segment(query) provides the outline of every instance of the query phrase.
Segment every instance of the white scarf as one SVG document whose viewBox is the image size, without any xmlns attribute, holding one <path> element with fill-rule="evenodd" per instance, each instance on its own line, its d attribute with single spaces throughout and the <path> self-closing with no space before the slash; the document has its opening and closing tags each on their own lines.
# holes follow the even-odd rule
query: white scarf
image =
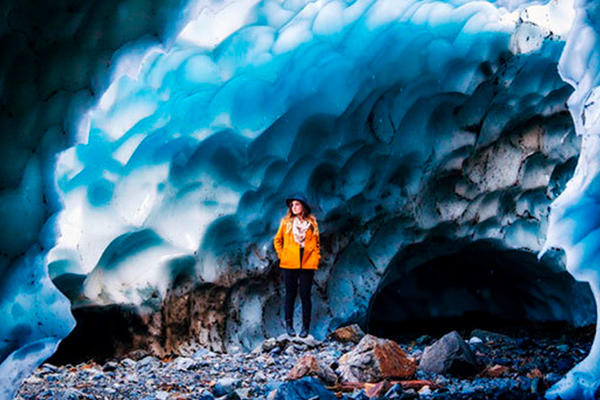
<svg viewBox="0 0 600 400">
<path fill-rule="evenodd" d="M 293 219 L 293 226 L 292 230 L 294 241 L 300 245 L 300 247 L 304 248 L 305 237 L 307 231 L 311 224 L 306 220 L 302 221 L 297 217 Z"/>
</svg>

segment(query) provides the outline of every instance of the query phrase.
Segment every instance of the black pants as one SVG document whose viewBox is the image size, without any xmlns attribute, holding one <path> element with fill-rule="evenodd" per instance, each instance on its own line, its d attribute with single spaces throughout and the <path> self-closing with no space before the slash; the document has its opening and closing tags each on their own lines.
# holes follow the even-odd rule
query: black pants
<svg viewBox="0 0 600 400">
<path fill-rule="evenodd" d="M 308 328 L 310 325 L 312 309 L 311 296 L 311 290 L 314 274 L 314 270 L 304 269 L 282 269 L 285 288 L 285 302 L 284 306 L 285 320 L 288 325 L 293 326 L 293 316 L 295 301 L 299 286 L 302 306 L 302 319 L 303 327 Z"/>
</svg>

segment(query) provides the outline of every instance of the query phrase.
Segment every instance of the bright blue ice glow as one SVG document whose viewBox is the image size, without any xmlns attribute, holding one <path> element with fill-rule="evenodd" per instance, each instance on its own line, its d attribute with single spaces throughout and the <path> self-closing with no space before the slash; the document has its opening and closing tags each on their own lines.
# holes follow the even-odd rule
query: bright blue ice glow
<svg viewBox="0 0 600 400">
<path fill-rule="evenodd" d="M 369 177 L 364 160 L 340 149 L 345 144 L 372 140 L 372 134 L 351 121 L 393 86 L 402 91 L 393 110 L 381 110 L 381 116 L 373 121 L 378 140 L 392 146 L 386 151 L 415 152 L 415 163 L 428 158 L 431 144 L 441 139 L 417 117 L 435 107 L 435 102 L 412 104 L 429 93 L 472 93 L 485 77 L 476 66 L 507 51 L 516 18 L 486 2 L 399 2 L 363 0 L 349 3 L 320 1 L 307 3 L 239 2 L 214 13 L 203 9 L 197 20 L 189 24 L 168 51 L 150 47 L 143 56 L 135 53 L 136 64 L 124 53 L 119 63 L 126 65 L 91 114 L 82 134 L 88 141 L 64 153 L 58 161 L 56 178 L 65 207 L 57 221 L 61 234 L 49 260 L 70 268 L 59 273 L 88 274 L 84 295 L 98 302 L 143 302 L 138 292 L 149 285 L 164 294 L 169 280 L 164 280 L 172 260 L 200 253 L 198 270 L 202 280 L 214 281 L 226 271 L 217 271 L 208 247 L 215 240 L 204 235 L 213 223 L 220 239 L 232 241 L 252 234 L 262 248 L 270 242 L 270 229 L 279 214 L 265 211 L 290 191 L 310 189 L 309 179 L 323 175 L 315 169 L 331 150 L 341 158 L 332 162 L 349 170 L 343 186 L 335 189 L 335 197 L 316 199 L 324 209 L 362 192 Z M 124 233 L 149 228 L 165 241 L 165 246 L 124 258 L 120 267 L 104 272 L 98 261 L 109 244 Z M 225 230 L 217 218 L 236 214 L 235 223 Z M 437 151 L 439 159 L 462 144 L 457 142 Z M 344 115 L 340 126 L 332 130 L 326 123 Z M 118 288 L 109 282 L 127 282 L 128 295 Z M 403 138 L 394 137 L 395 129 L 412 133 Z M 143 264 L 147 270 L 142 278 L 135 273 Z M 231 19 L 231 15 L 243 15 L 245 19 Z M 278 169 L 283 176 L 272 175 Z"/>
<path fill-rule="evenodd" d="M 411 162 L 422 166 L 428 159 L 441 160 L 473 140 L 457 128 L 485 118 L 483 138 L 493 139 L 519 107 L 489 110 L 477 103 L 466 104 L 459 117 L 433 113 L 440 104 L 460 104 L 485 80 L 484 61 L 498 62 L 504 52 L 539 54 L 541 60 L 557 59 L 562 46 L 541 44 L 549 32 L 518 22 L 506 9 L 526 2 L 356 0 L 199 2 L 196 18 L 167 49 L 142 42 L 119 51 L 112 84 L 81 128 L 81 143 L 59 155 L 54 178 L 65 209 L 46 225 L 49 236 L 56 227 L 56 244 L 46 257 L 31 257 L 4 283 L 2 311 L 6 317 L 0 331 L 10 344 L 1 343 L 0 387 L 10 394 L 18 381 L 50 354 L 72 326 L 66 302 L 50 285 L 44 269 L 54 278 L 66 273 L 87 276 L 81 293 L 96 304 L 143 303 L 150 292 L 164 294 L 178 261 L 194 257 L 198 279 L 213 283 L 229 271 L 219 269 L 218 255 L 244 241 L 252 241 L 265 254 L 280 213 L 281 198 L 292 191 L 306 190 L 318 210 L 331 209 L 358 196 L 377 198 L 383 190 L 367 186 L 375 173 L 390 174 L 386 166 L 374 165 L 372 154 L 410 155 Z M 548 242 L 559 247 L 573 231 L 576 200 L 597 211 L 594 187 L 598 150 L 590 138 L 578 171 L 583 183 L 572 189 L 556 207 Z M 571 104 L 581 134 L 596 131 L 596 115 L 597 64 L 564 56 L 562 72 L 574 86 L 583 85 Z M 594 261 L 600 247 L 594 239 L 595 225 L 575 236 L 588 238 L 566 246 L 570 270 L 575 271 L 581 261 Z M 580 19 L 567 54 L 579 54 L 578 43 L 590 45 L 581 55 L 597 54 L 593 21 Z M 582 365 L 588 384 L 557 390 L 560 394 L 594 390 L 598 381 L 598 339 L 588 362 Z M 545 96 L 559 87 L 545 87 L 532 73 L 519 84 L 525 94 L 536 90 Z M 43 311 L 49 329 L 32 327 L 28 317 Z M 339 310 L 340 318 L 350 318 L 354 302 Z M 243 317 L 256 322 L 258 314 L 249 306 Z M 596 273 L 587 271 L 580 276 L 598 284 Z M 31 299 L 23 287 L 30 281 L 36 288 Z M 342 277 L 336 283 L 353 291 L 352 283 Z M 393 109 L 378 99 L 394 95 Z M 364 128 L 370 110 L 374 110 L 370 131 Z M 418 187 L 407 180 L 407 191 Z"/>
</svg>

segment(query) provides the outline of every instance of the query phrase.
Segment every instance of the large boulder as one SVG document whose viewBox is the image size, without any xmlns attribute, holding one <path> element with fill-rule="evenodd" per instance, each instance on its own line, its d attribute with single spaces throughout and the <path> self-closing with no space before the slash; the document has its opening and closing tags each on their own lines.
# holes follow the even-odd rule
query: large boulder
<svg viewBox="0 0 600 400">
<path fill-rule="evenodd" d="M 370 335 L 366 335 L 351 352 L 344 354 L 339 360 L 339 369 L 341 380 L 347 382 L 378 382 L 384 379 L 407 379 L 414 375 L 416 368 L 415 363 L 409 359 L 399 345 L 395 341 L 380 338 Z"/>
<path fill-rule="evenodd" d="M 479 372 L 480 367 L 476 357 L 470 347 L 455 330 L 447 334 L 430 346 L 426 347 L 423 354 L 419 365 L 419 369 L 428 373 L 447 374 L 464 377 L 474 375 Z"/>
<path fill-rule="evenodd" d="M 334 371 L 329 366 L 324 363 L 319 361 L 314 355 L 307 355 L 299 359 L 298 363 L 291 369 L 287 377 L 288 380 L 297 380 L 307 376 L 312 376 L 317 378 L 329 385 L 333 385 L 337 382 L 338 378 Z"/>
</svg>

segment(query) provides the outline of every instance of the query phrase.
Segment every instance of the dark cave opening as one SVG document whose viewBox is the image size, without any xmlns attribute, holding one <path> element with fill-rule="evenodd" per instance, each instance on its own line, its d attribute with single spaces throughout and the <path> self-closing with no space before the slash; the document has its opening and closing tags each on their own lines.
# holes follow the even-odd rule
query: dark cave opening
<svg viewBox="0 0 600 400">
<path fill-rule="evenodd" d="M 77 323 L 74 329 L 69 336 L 62 340 L 55 354 L 48 359 L 49 363 L 57 365 L 76 364 L 92 360 L 101 363 L 118 355 L 122 355 L 142 345 L 142 341 L 148 336 L 147 324 L 133 305 L 109 305 L 107 306 L 93 306 L 76 308 L 72 310 Z"/>
<path fill-rule="evenodd" d="M 576 281 L 564 268 L 563 254 L 555 250 L 538 261 L 537 254 L 524 250 L 504 248 L 500 242 L 487 240 L 470 243 L 456 243 L 434 240 L 416 245 L 396 257 L 390 264 L 370 304 L 367 326 L 368 331 L 374 335 L 402 340 L 413 339 L 425 334 L 438 337 L 455 329 L 465 335 L 475 329 L 483 329 L 511 335 L 547 335 L 567 329 L 593 324 L 596 317 L 593 296 L 588 284 Z"/>
</svg>

